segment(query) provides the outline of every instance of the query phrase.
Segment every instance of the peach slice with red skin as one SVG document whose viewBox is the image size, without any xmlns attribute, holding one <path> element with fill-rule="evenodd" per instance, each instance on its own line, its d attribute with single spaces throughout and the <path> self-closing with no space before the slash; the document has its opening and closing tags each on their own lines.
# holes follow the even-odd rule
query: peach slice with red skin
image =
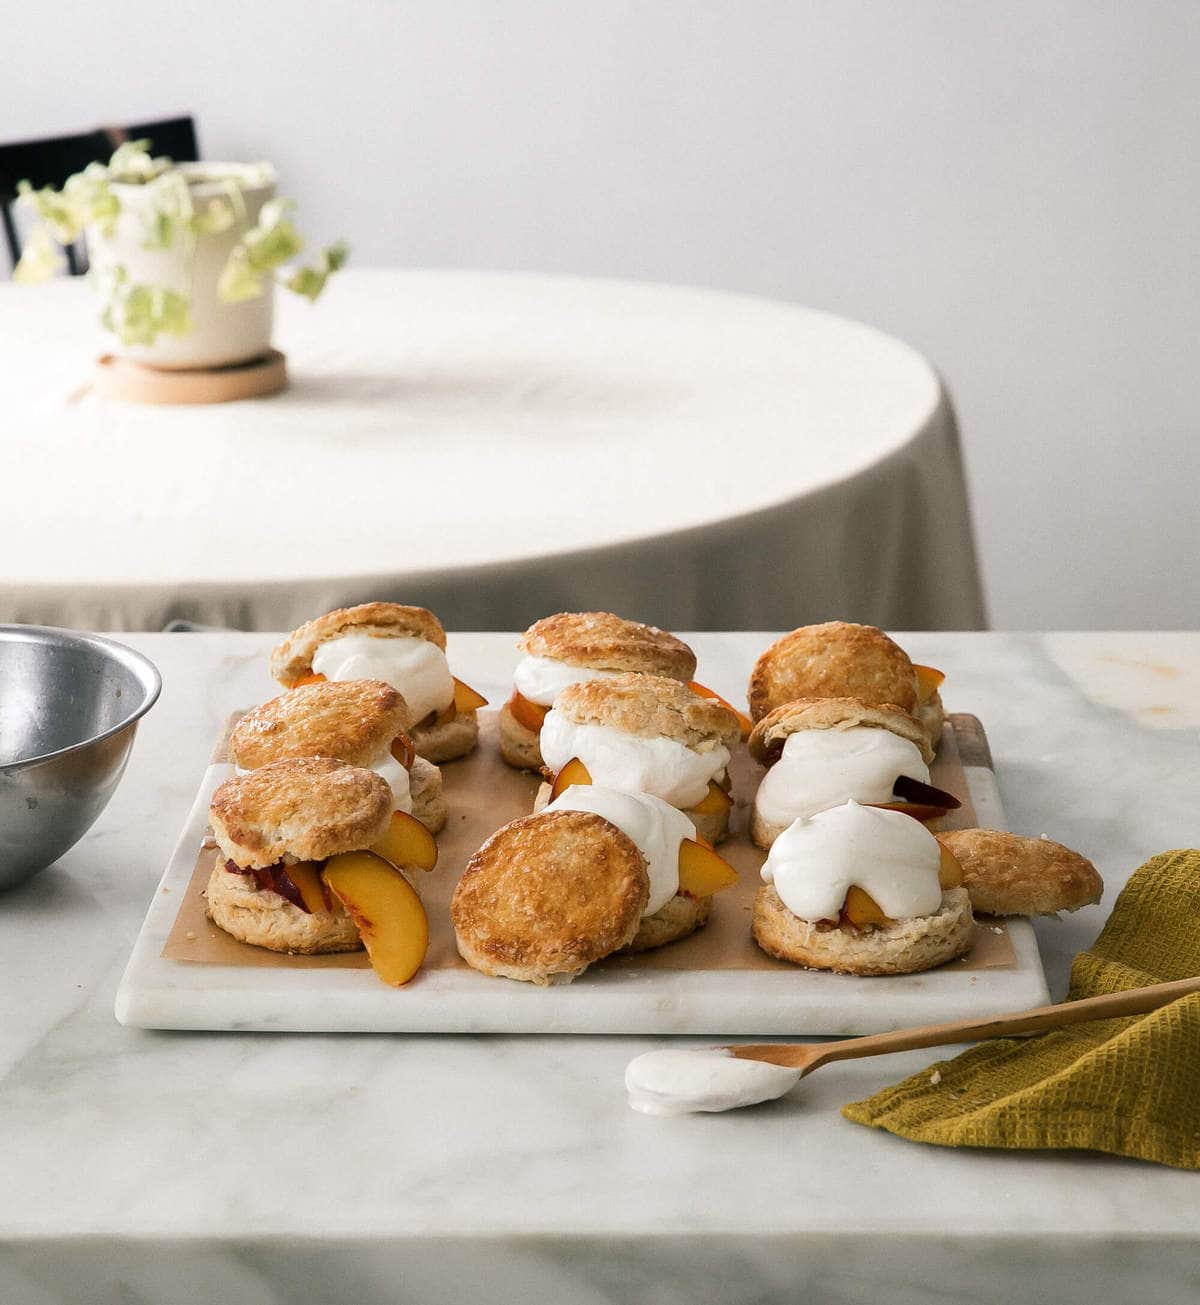
<svg viewBox="0 0 1200 1305">
<path fill-rule="evenodd" d="M 423 823 L 411 814 L 396 810 L 392 815 L 391 822 L 382 837 L 373 844 L 370 851 L 396 868 L 407 867 L 431 872 L 437 864 L 438 850 L 434 837 Z"/>
<path fill-rule="evenodd" d="M 295 681 L 292 687 L 294 688 L 306 685 L 326 682 L 326 677 L 323 673 L 311 672 Z"/>
<path fill-rule="evenodd" d="M 526 729 L 535 734 L 539 734 L 546 715 L 550 709 L 527 699 L 515 689 L 507 705 L 514 719 Z"/>
<path fill-rule="evenodd" d="M 736 870 L 716 852 L 706 840 L 683 839 L 679 845 L 679 892 L 690 898 L 707 897 L 735 885 L 739 880 Z"/>
<path fill-rule="evenodd" d="M 296 887 L 302 899 L 304 908 L 310 913 L 329 910 L 331 904 L 321 879 L 321 862 L 299 862 L 286 867 L 286 873 Z"/>
<path fill-rule="evenodd" d="M 748 738 L 753 729 L 753 723 L 748 716 L 738 710 L 727 700 L 713 690 L 696 681 L 690 681 L 687 686 L 691 691 L 699 696 L 716 701 L 732 713 L 737 718 L 743 741 Z"/>
<path fill-rule="evenodd" d="M 573 785 L 590 786 L 593 782 L 590 774 L 583 762 L 577 757 L 573 757 L 565 763 L 554 778 L 551 788 L 550 800 L 552 801 L 558 797 L 569 787 Z"/>
<path fill-rule="evenodd" d="M 416 757 L 415 747 L 407 734 L 403 733 L 397 735 L 390 746 L 391 757 L 407 770 L 411 769 Z"/>
<path fill-rule="evenodd" d="M 383 982 L 393 986 L 401 986 L 409 981 L 421 966 L 428 946 L 428 920 L 419 896 L 402 874 L 385 860 L 369 851 L 337 854 L 326 862 L 322 875 L 325 883 L 342 904 L 357 926 L 373 968 Z"/>
<path fill-rule="evenodd" d="M 945 673 L 932 667 L 913 663 L 913 669 L 916 674 L 918 699 L 919 703 L 923 704 L 931 699 L 938 690 L 945 679 Z"/>
</svg>

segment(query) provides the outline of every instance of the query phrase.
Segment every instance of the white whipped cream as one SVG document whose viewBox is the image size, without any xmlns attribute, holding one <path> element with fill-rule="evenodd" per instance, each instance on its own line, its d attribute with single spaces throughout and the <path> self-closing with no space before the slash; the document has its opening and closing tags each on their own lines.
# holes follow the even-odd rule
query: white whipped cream
<svg viewBox="0 0 1200 1305">
<path fill-rule="evenodd" d="M 572 684 L 616 677 L 625 673 L 619 671 L 572 665 L 550 658 L 526 656 L 517 666 L 514 672 L 514 686 L 521 695 L 529 701 L 550 708 L 561 691 Z"/>
<path fill-rule="evenodd" d="M 778 1098 L 791 1089 L 800 1079 L 800 1070 L 737 1057 L 722 1049 L 668 1050 L 645 1053 L 629 1062 L 624 1076 L 631 1108 L 647 1114 L 669 1116 L 702 1111 L 714 1112 L 734 1109 Z"/>
<path fill-rule="evenodd" d="M 648 863 L 649 898 L 642 916 L 654 914 L 675 896 L 679 888 L 678 858 L 681 841 L 696 837 L 696 828 L 682 812 L 657 797 L 643 793 L 629 793 L 594 785 L 571 785 L 545 809 L 550 810 L 569 810 L 591 812 L 611 822 L 633 841 Z"/>
<path fill-rule="evenodd" d="M 555 772 L 575 756 L 583 762 L 595 784 L 627 791 L 648 793 L 680 808 L 690 808 L 705 798 L 710 780 L 722 777 L 730 759 L 729 749 L 720 744 L 700 753 L 671 738 L 635 736 L 605 725 L 573 723 L 552 709 L 545 718 L 540 735 L 540 748 L 546 768 Z"/>
<path fill-rule="evenodd" d="M 916 745 L 886 729 L 856 725 L 846 729 L 808 729 L 795 732 L 786 738 L 780 758 L 770 767 L 758 790 L 755 801 L 759 817 L 770 824 L 783 826 L 851 799 L 861 803 L 886 803 L 895 800 L 892 789 L 897 778 L 902 775 L 928 784 L 930 773 Z"/>
<path fill-rule="evenodd" d="M 776 840 L 761 871 L 763 880 L 774 885 L 786 908 L 803 921 L 837 918 L 849 888 L 854 884 L 869 894 L 888 918 L 901 919 L 933 914 L 939 909 L 943 893 L 939 881 L 940 846 L 932 834 L 916 820 L 901 812 L 874 808 L 853 801 L 795 821 Z"/>
<path fill-rule="evenodd" d="M 385 637 L 351 633 L 333 638 L 318 645 L 312 660 L 313 671 L 332 681 L 343 681 L 369 678 L 382 680 L 390 684 L 402 694 L 409 708 L 411 721 L 415 724 L 433 712 L 445 709 L 454 698 L 454 681 L 444 652 L 430 641 L 411 636 Z"/>
</svg>

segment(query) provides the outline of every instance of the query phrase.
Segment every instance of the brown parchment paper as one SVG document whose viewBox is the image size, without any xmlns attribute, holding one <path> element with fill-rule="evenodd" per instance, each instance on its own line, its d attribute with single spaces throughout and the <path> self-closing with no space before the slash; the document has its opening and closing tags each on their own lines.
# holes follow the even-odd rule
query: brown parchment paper
<svg viewBox="0 0 1200 1305">
<path fill-rule="evenodd" d="M 448 917 L 449 899 L 470 856 L 500 825 L 531 810 L 540 781 L 537 776 L 513 770 L 500 759 L 496 740 L 497 712 L 480 712 L 480 743 L 474 754 L 441 767 L 450 815 L 446 828 L 438 837 L 439 861 L 434 871 L 416 878 L 429 918 L 430 942 L 423 968 L 468 968 L 458 955 Z M 709 925 L 691 937 L 653 951 L 606 959 L 601 965 L 646 970 L 792 970 L 796 968 L 764 954 L 750 936 L 751 909 L 765 853 L 751 844 L 747 831 L 750 807 L 763 771 L 742 746 L 737 749 L 730 769 L 736 802 L 732 817 L 733 835 L 717 849 L 739 871 L 739 884 L 715 897 Z M 207 965 L 369 969 L 365 952 L 310 956 L 280 954 L 238 942 L 206 919 L 203 893 L 218 853 L 198 847 L 194 871 L 161 954 L 168 959 Z M 931 771 L 931 783 L 961 798 L 963 806 L 934 827 L 949 829 L 974 827 L 976 819 L 963 769 L 963 752 L 971 765 L 991 765 L 981 724 L 973 715 L 951 715 Z M 1016 967 L 1016 955 L 1003 920 L 977 921 L 971 953 L 953 965 L 966 970 Z M 213 754 L 214 761 L 226 761 L 228 735 L 238 717 L 233 716 Z"/>
</svg>

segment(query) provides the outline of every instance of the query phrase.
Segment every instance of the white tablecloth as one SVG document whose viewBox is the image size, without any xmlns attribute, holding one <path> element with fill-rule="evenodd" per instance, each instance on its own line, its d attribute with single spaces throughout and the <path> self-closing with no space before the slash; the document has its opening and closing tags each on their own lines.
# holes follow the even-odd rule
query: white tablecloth
<svg viewBox="0 0 1200 1305">
<path fill-rule="evenodd" d="M 288 354 L 292 386 L 276 398 L 207 407 L 139 407 L 79 393 L 95 354 L 94 307 L 82 283 L 0 288 L 0 482 L 4 485 L 0 619 L 108 629 L 157 629 L 173 617 L 252 629 L 284 629 L 338 604 L 381 597 L 430 605 L 450 628 L 517 628 L 552 610 L 592 605 L 677 628 L 783 628 L 840 615 L 893 628 L 979 628 L 984 614 L 955 425 L 946 394 L 930 365 L 905 345 L 858 324 L 781 303 L 696 290 L 573 279 L 439 272 L 349 270 L 315 307 L 282 296 L 277 342 Z"/>
</svg>

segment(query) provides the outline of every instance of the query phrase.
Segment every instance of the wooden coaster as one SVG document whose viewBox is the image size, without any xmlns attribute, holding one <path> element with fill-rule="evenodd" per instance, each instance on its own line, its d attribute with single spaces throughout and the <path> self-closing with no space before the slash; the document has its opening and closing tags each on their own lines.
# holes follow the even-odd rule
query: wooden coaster
<svg viewBox="0 0 1200 1305">
<path fill-rule="evenodd" d="M 116 355 L 104 355 L 97 360 L 94 379 L 96 393 L 105 397 L 146 404 L 210 404 L 265 396 L 279 392 L 287 386 L 286 358 L 280 351 L 272 349 L 268 354 L 251 362 L 210 369 L 182 370 L 157 369 Z"/>
</svg>

